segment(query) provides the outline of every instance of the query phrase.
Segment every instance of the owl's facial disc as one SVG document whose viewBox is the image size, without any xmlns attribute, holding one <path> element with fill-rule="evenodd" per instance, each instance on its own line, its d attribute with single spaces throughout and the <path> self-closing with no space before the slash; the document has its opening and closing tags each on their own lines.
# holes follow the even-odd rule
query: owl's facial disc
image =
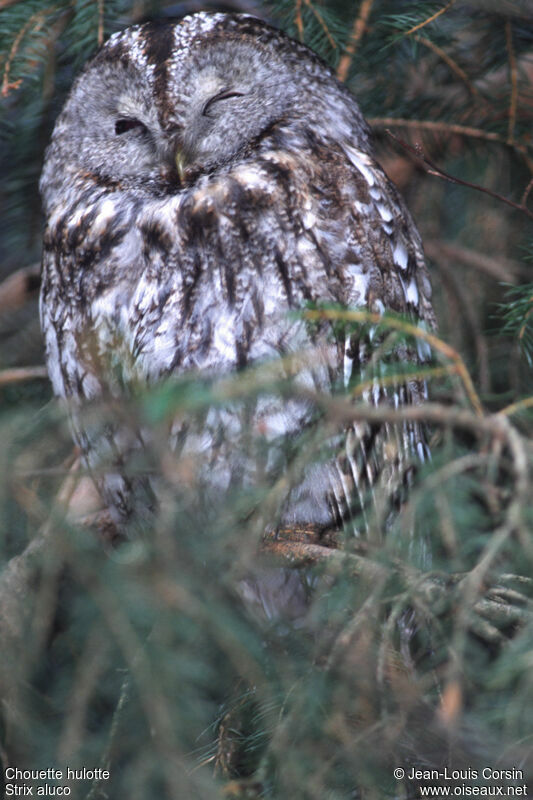
<svg viewBox="0 0 533 800">
<path fill-rule="evenodd" d="M 214 169 L 230 161 L 241 152 L 268 127 L 283 117 L 291 106 L 295 106 L 297 97 L 296 82 L 287 67 L 274 51 L 266 50 L 261 44 L 245 36 L 238 39 L 209 39 L 191 50 L 185 69 L 175 74 L 175 81 L 168 86 L 169 105 L 172 109 L 170 123 L 180 127 L 179 151 L 176 156 L 177 169 L 183 177 Z"/>
<path fill-rule="evenodd" d="M 79 77 L 57 123 L 53 143 L 55 158 L 48 158 L 44 185 L 59 188 L 70 179 L 64 170 L 100 185 L 124 188 L 133 187 L 158 194 L 178 191 L 194 182 L 199 175 L 216 172 L 252 149 L 264 132 L 281 120 L 294 119 L 302 105 L 301 63 L 286 58 L 285 48 L 277 48 L 250 32 L 215 29 L 203 36 L 192 36 L 186 48 L 181 43 L 184 36 L 182 28 L 192 23 L 186 21 L 164 29 L 141 26 L 112 37 Z"/>
<path fill-rule="evenodd" d="M 245 91 L 226 85 L 220 86 L 220 81 L 211 79 L 198 87 L 197 94 L 193 101 L 194 112 L 189 117 L 188 126 L 180 138 L 175 155 L 175 163 L 181 181 L 186 180 L 186 172 L 189 167 L 195 166 L 195 162 L 209 160 L 217 161 L 219 157 L 218 153 L 202 147 L 203 142 L 210 137 L 220 123 L 220 118 L 236 112 L 236 102 L 247 94 Z"/>
</svg>

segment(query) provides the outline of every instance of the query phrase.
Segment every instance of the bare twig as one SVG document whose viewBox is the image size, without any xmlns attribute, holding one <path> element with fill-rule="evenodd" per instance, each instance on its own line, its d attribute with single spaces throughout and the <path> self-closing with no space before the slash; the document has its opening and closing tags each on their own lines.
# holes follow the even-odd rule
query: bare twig
<svg viewBox="0 0 533 800">
<path fill-rule="evenodd" d="M 180 783 L 185 773 L 178 754 L 178 749 L 175 742 L 175 733 L 167 703 L 163 693 L 153 679 L 151 662 L 143 640 L 138 635 L 136 630 L 121 604 L 115 591 L 102 580 L 99 584 L 95 582 L 90 584 L 90 591 L 101 611 L 104 620 L 122 653 L 129 669 L 132 683 L 136 686 L 144 713 L 151 730 L 151 734 L 164 760 L 165 768 L 162 774 L 169 796 L 178 797 L 184 788 Z M 129 678 L 123 684 L 119 705 L 127 699 L 126 695 L 129 682 Z"/>
<path fill-rule="evenodd" d="M 359 14 L 355 20 L 353 26 L 345 51 L 339 62 L 337 70 L 337 78 L 342 82 L 346 81 L 352 61 L 358 45 L 366 29 L 369 16 L 371 12 L 374 0 L 362 0 L 359 10 Z"/>
<path fill-rule="evenodd" d="M 478 436 L 485 436 L 505 442 L 508 437 L 508 420 L 500 414 L 481 416 L 468 410 L 436 403 L 427 402 L 420 405 L 406 406 L 394 409 L 389 406 L 371 406 L 367 404 L 354 404 L 351 400 L 329 395 L 324 395 L 299 387 L 298 393 L 310 399 L 322 407 L 331 418 L 345 423 L 365 421 L 371 424 L 400 424 L 404 422 L 424 422 L 437 426 L 468 431 Z"/>
<path fill-rule="evenodd" d="M 104 0 L 97 0 L 98 4 L 98 22 L 97 37 L 98 45 L 101 46 L 104 40 Z"/>
<path fill-rule="evenodd" d="M 427 130 L 437 133 L 454 134 L 509 145 L 507 138 L 503 137 L 499 134 L 474 127 L 440 121 L 408 119 L 397 117 L 374 117 L 367 120 L 370 125 L 376 128 L 385 129 L 389 127 L 403 127 Z M 522 154 L 526 153 L 527 148 L 514 142 L 513 148 Z"/>
<path fill-rule="evenodd" d="M 513 403 L 503 408 L 499 413 L 503 415 L 508 417 L 513 415 L 519 412 L 527 409 L 533 407 L 533 397 L 528 397 Z"/>
<path fill-rule="evenodd" d="M 461 584 L 461 596 L 455 634 L 452 645 L 455 652 L 461 657 L 465 650 L 467 635 L 474 621 L 474 630 L 488 641 L 499 642 L 500 636 L 496 628 L 503 623 L 499 612 L 495 615 L 493 607 L 483 603 L 489 572 L 501 550 L 513 534 L 517 534 L 524 547 L 524 552 L 533 555 L 529 535 L 523 535 L 523 509 L 528 498 L 529 486 L 529 465 L 523 441 L 506 417 L 497 414 L 500 420 L 497 424 L 505 439 L 511 458 L 511 469 L 513 476 L 513 485 L 512 496 L 501 524 L 492 534 L 476 565 L 465 577 Z M 513 624 L 517 621 L 515 614 L 505 616 L 505 602 L 502 608 L 504 625 Z M 450 665 L 453 672 L 454 666 Z"/>
<path fill-rule="evenodd" d="M 446 12 L 455 2 L 455 0 L 450 0 L 450 2 L 444 7 L 438 11 L 422 22 L 416 25 L 410 29 L 405 33 L 405 37 L 411 35 L 427 25 Z"/>
<path fill-rule="evenodd" d="M 525 206 L 527 202 L 530 193 L 533 187 L 533 176 L 528 183 L 525 189 L 520 201 L 521 205 Z"/>
<path fill-rule="evenodd" d="M 520 328 L 518 333 L 518 337 L 519 341 L 523 340 L 529 321 L 533 313 L 533 295 L 528 298 L 529 308 L 524 317 Z"/>
<path fill-rule="evenodd" d="M 298 32 L 298 37 L 301 42 L 305 41 L 304 40 L 304 28 L 301 10 L 302 0 L 296 0 L 295 9 L 295 22 Z"/>
<path fill-rule="evenodd" d="M 448 181 L 455 184 L 464 186 L 486 194 L 524 213 L 533 220 L 533 212 L 523 205 L 510 200 L 499 193 L 477 184 L 453 176 L 445 171 L 424 155 L 421 149 L 413 147 L 409 144 L 393 134 L 390 130 L 387 130 L 388 135 L 414 156 L 424 167 L 428 173 L 432 175 Z"/>
<path fill-rule="evenodd" d="M 127 707 L 131 696 L 131 675 L 128 671 L 123 679 L 117 704 L 114 711 L 105 749 L 101 757 L 100 761 L 102 769 L 108 769 L 111 765 L 112 750 L 118 737 L 117 735 L 124 715 L 124 711 Z M 101 791 L 101 779 L 95 778 L 85 800 L 97 800 L 97 798 L 106 797 L 106 793 Z M 78 702 L 76 697 L 74 703 Z"/>
<path fill-rule="evenodd" d="M 23 367 L 0 370 L 0 387 L 15 383 L 19 383 L 31 380 L 40 379 L 46 379 L 48 374 L 45 366 L 36 366 L 34 367 Z"/>
</svg>

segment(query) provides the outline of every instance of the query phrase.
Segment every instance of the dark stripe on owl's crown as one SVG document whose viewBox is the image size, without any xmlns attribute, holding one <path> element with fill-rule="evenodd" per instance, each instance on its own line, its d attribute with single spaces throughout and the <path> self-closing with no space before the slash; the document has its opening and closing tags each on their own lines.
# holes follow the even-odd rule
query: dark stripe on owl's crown
<svg viewBox="0 0 533 800">
<path fill-rule="evenodd" d="M 148 63 L 155 65 L 154 78 L 154 87 L 153 96 L 160 108 L 164 119 L 169 112 L 167 91 L 169 76 L 169 61 L 173 54 L 175 46 L 175 40 L 174 36 L 175 26 L 158 22 L 144 25 L 143 30 L 145 42 L 143 51 Z"/>
</svg>

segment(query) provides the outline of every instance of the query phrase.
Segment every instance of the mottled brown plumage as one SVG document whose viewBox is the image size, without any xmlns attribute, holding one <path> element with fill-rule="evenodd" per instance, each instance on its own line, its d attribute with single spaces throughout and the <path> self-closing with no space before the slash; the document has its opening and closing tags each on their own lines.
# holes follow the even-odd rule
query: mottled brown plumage
<svg viewBox="0 0 533 800">
<path fill-rule="evenodd" d="M 147 433 L 121 423 L 91 430 L 75 414 L 79 404 L 104 396 L 120 398 L 132 382 L 151 383 L 170 376 L 199 370 L 204 377 L 222 375 L 251 364 L 272 360 L 285 370 L 280 356 L 298 354 L 296 385 L 329 393 L 335 384 L 355 380 L 373 352 L 372 338 L 348 337 L 324 324 L 313 328 L 290 312 L 315 302 L 406 313 L 430 327 L 434 325 L 429 281 L 418 233 L 400 196 L 374 159 L 368 130 L 354 98 L 315 53 L 258 20 L 247 16 L 201 13 L 175 24 L 138 26 L 114 35 L 79 76 L 54 130 L 40 183 L 47 222 L 43 254 L 42 319 L 50 374 L 56 393 L 70 402 L 76 437 L 91 469 L 107 464 L 98 485 L 120 524 L 138 510 L 138 487 L 120 468 L 129 453 L 142 445 Z M 179 418 L 171 436 L 179 457 L 195 454 L 201 491 L 218 497 L 234 484 L 253 484 L 259 475 L 273 481 L 282 469 L 286 442 L 310 424 L 315 410 L 310 399 L 261 396 L 255 400 L 209 411 L 201 420 Z M 330 437 L 328 446 L 334 450 L 326 460 L 301 470 L 279 511 L 278 523 L 332 526 L 364 504 L 368 487 L 378 487 L 393 498 L 415 459 L 427 456 L 423 433 L 418 426 L 373 428 L 355 425 Z M 376 383 L 366 402 L 419 403 L 425 394 L 420 382 L 411 381 L 388 393 Z M 242 451 L 236 444 L 245 422 L 271 447 L 270 457 Z M 425 358 L 400 345 L 396 354 L 415 361 Z"/>
</svg>

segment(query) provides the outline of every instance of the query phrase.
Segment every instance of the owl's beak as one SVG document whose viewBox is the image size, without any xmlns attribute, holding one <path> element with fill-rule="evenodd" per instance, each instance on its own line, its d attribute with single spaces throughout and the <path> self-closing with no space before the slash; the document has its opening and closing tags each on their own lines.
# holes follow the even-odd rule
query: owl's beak
<svg viewBox="0 0 533 800">
<path fill-rule="evenodd" d="M 175 155 L 175 164 L 179 175 L 180 181 L 183 181 L 186 165 L 186 160 L 182 150 L 178 148 Z"/>
</svg>

